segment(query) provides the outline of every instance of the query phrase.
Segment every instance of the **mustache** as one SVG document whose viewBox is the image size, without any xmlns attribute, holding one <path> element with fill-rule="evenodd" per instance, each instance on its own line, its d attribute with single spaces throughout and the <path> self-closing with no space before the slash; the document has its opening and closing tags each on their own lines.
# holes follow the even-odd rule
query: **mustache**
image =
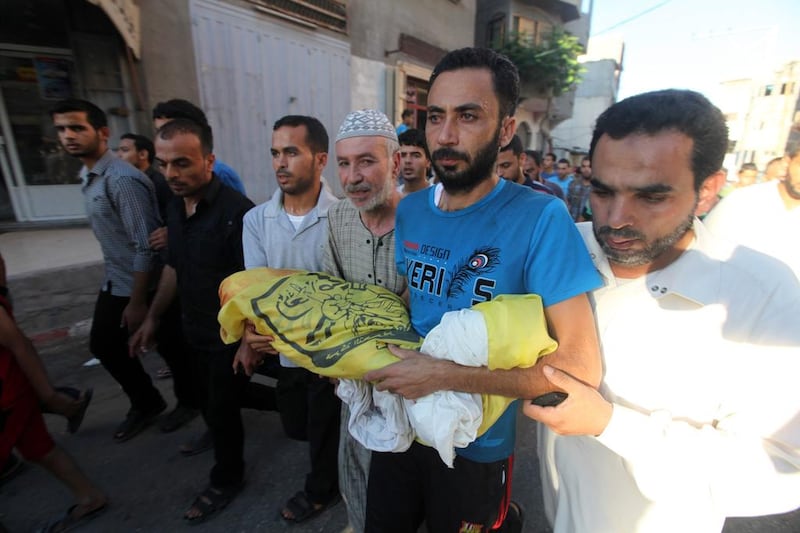
<svg viewBox="0 0 800 533">
<path fill-rule="evenodd" d="M 628 239 L 644 239 L 644 235 L 641 233 L 631 228 L 614 229 L 609 226 L 602 226 L 595 232 L 598 237 L 608 237 Z"/>
<path fill-rule="evenodd" d="M 460 152 L 455 150 L 451 148 L 440 148 L 432 153 L 432 159 L 436 160 L 443 159 L 447 159 L 462 160 L 468 163 L 469 159 L 466 153 Z"/>
<path fill-rule="evenodd" d="M 371 190 L 371 188 L 369 185 L 361 184 L 348 184 L 345 188 L 345 192 L 350 193 L 367 192 Z"/>
<path fill-rule="evenodd" d="M 279 177 L 291 177 L 294 175 L 290 172 L 281 170 L 276 172 L 276 176 Z"/>
</svg>

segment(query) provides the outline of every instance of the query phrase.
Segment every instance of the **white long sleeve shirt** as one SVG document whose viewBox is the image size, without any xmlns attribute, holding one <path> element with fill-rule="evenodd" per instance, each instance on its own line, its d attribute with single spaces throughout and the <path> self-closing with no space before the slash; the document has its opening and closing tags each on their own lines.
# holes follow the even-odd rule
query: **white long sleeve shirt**
<svg viewBox="0 0 800 533">
<path fill-rule="evenodd" d="M 611 422 L 599 437 L 561 437 L 540 426 L 539 449 L 546 512 L 556 533 L 571 532 L 603 533 L 720 532 L 726 516 L 749 516 L 785 512 L 800 507 L 800 363 L 800 284 L 785 265 L 751 250 L 721 244 L 696 220 L 695 242 L 680 258 L 665 268 L 634 280 L 616 280 L 588 222 L 578 226 L 606 285 L 592 293 L 605 370 L 601 392 L 614 406 Z"/>
</svg>

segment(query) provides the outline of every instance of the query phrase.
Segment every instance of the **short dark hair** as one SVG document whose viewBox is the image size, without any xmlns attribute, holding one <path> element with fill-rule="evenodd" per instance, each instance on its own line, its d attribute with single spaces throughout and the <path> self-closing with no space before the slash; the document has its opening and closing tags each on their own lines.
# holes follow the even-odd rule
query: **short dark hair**
<svg viewBox="0 0 800 533">
<path fill-rule="evenodd" d="M 501 148 L 500 152 L 511 150 L 515 156 L 519 157 L 523 151 L 523 147 L 522 142 L 518 135 L 515 134 L 507 145 Z"/>
<path fill-rule="evenodd" d="M 666 131 L 676 131 L 688 136 L 693 142 L 691 161 L 695 190 L 698 191 L 704 180 L 720 169 L 728 146 L 728 130 L 722 113 L 702 94 L 688 90 L 669 89 L 645 93 L 630 97 L 613 105 L 601 114 L 597 119 L 590 146 L 591 157 L 601 136 L 607 135 L 613 139 L 621 139 L 632 134 L 654 135 Z"/>
<path fill-rule="evenodd" d="M 740 173 L 746 171 L 758 171 L 757 165 L 755 163 L 751 162 L 747 162 L 743 164 L 742 164 L 738 172 Z"/>
<path fill-rule="evenodd" d="M 401 117 L 404 119 L 409 116 L 412 116 L 414 112 L 412 109 L 405 109 L 402 113 Z"/>
<path fill-rule="evenodd" d="M 768 162 L 765 168 L 775 163 L 780 163 L 783 159 L 783 157 L 778 157 L 774 158 Z M 800 149 L 800 145 L 794 147 L 795 151 L 795 153 L 799 147 Z M 790 155 L 791 158 L 794 155 Z M 788 154 L 788 149 L 787 151 L 787 156 Z M 797 153 L 793 154 L 796 155 L 796 154 Z"/>
<path fill-rule="evenodd" d="M 306 136 L 305 141 L 311 150 L 313 154 L 322 153 L 328 153 L 329 139 L 326 129 L 319 120 L 311 116 L 295 115 L 286 115 L 275 122 L 273 126 L 273 131 L 285 126 L 294 127 L 305 126 L 306 130 Z"/>
<path fill-rule="evenodd" d="M 175 134 L 189 134 L 197 136 L 200 139 L 203 155 L 207 155 L 213 153 L 213 135 L 211 127 L 207 125 L 202 125 L 192 120 L 184 118 L 179 118 L 170 121 L 162 126 L 156 133 L 156 137 L 166 140 L 170 140 Z"/>
<path fill-rule="evenodd" d="M 587 155 L 588 156 L 584 156 L 581 160 L 581 163 L 585 161 L 589 161 L 591 165 L 591 158 Z"/>
<path fill-rule="evenodd" d="M 107 117 L 105 113 L 98 106 L 87 100 L 75 99 L 65 99 L 58 102 L 50 109 L 49 114 L 52 119 L 57 114 L 63 114 L 73 112 L 82 112 L 86 113 L 88 123 L 96 130 L 100 128 L 108 126 Z"/>
<path fill-rule="evenodd" d="M 499 118 L 510 117 L 514 115 L 519 99 L 520 83 L 519 74 L 517 68 L 506 56 L 487 48 L 466 47 L 452 51 L 443 57 L 435 67 L 430 77 L 429 83 L 432 87 L 436 79 L 443 72 L 472 68 L 478 69 L 487 68 L 492 74 L 494 91 L 499 101 Z"/>
<path fill-rule="evenodd" d="M 422 148 L 428 160 L 432 159 L 431 158 L 427 145 L 426 138 L 424 133 L 421 129 L 410 128 L 398 136 L 398 142 L 400 146 L 414 146 Z"/>
<path fill-rule="evenodd" d="M 525 153 L 527 157 L 533 159 L 537 166 L 537 167 L 541 167 L 542 165 L 542 158 L 540 152 L 539 152 L 535 150 L 525 150 Z"/>
<path fill-rule="evenodd" d="M 145 150 L 148 154 L 148 160 L 149 164 L 152 164 L 155 156 L 155 151 L 153 143 L 150 139 L 142 135 L 131 133 L 126 133 L 120 136 L 120 139 L 127 139 L 132 140 L 137 151 Z"/>
<path fill-rule="evenodd" d="M 545 154 L 545 157 L 549 157 L 548 156 L 552 158 L 554 162 L 558 159 L 555 153 L 549 152 Z"/>
<path fill-rule="evenodd" d="M 189 101 L 182 99 L 172 99 L 167 101 L 157 103 L 153 109 L 152 116 L 153 119 L 162 118 L 171 119 L 187 119 L 195 122 L 203 126 L 208 126 L 208 120 L 203 110 Z"/>
<path fill-rule="evenodd" d="M 571 166 L 571 162 L 567 159 L 566 158 L 562 158 L 557 161 L 557 164 L 566 164 L 570 166 Z"/>
</svg>

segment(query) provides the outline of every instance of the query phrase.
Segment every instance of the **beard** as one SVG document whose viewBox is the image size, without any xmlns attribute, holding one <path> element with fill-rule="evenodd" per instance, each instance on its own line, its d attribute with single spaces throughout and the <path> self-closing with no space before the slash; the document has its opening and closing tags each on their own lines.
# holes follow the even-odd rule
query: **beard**
<svg viewBox="0 0 800 533">
<path fill-rule="evenodd" d="M 498 126 L 491 141 L 480 148 L 473 157 L 464 152 L 460 152 L 450 148 L 442 148 L 435 151 L 431 155 L 437 175 L 445 190 L 449 193 L 470 191 L 483 181 L 491 177 L 494 171 L 499 149 L 500 127 Z M 462 160 L 468 163 L 468 167 L 461 171 L 444 168 L 438 163 L 438 159 L 451 159 Z"/>
<path fill-rule="evenodd" d="M 594 229 L 595 237 L 610 262 L 628 266 L 642 266 L 650 263 L 672 247 L 692 228 L 694 219 L 694 209 L 673 231 L 648 243 L 644 234 L 632 228 L 625 228 L 617 230 L 613 229 L 609 226 L 604 226 Z M 630 251 L 618 250 L 610 247 L 604 240 L 608 237 L 616 237 L 626 239 L 636 239 L 646 244 L 643 249 Z"/>
<path fill-rule="evenodd" d="M 393 192 L 394 186 L 393 181 L 389 175 L 386 181 L 384 181 L 380 189 L 376 189 L 368 184 L 364 183 L 356 184 L 350 184 L 345 187 L 345 193 L 353 193 L 373 191 L 374 193 L 363 205 L 357 206 L 350 200 L 351 204 L 361 212 L 370 212 L 381 208 L 387 204 Z"/>
<path fill-rule="evenodd" d="M 787 193 L 790 197 L 796 200 L 800 200 L 800 188 L 798 188 L 798 185 L 792 182 L 792 178 L 790 172 L 787 171 L 787 173 L 784 179 L 784 186 Z"/>
</svg>

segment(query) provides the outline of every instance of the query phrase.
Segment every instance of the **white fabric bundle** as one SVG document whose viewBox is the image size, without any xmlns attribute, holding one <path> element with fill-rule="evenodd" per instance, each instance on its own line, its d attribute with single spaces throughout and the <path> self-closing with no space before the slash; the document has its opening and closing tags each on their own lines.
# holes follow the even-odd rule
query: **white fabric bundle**
<svg viewBox="0 0 800 533">
<path fill-rule="evenodd" d="M 408 449 L 416 436 L 422 441 L 434 447 L 445 464 L 452 468 L 455 455 L 455 447 L 463 448 L 475 440 L 483 416 L 481 395 L 450 391 L 438 391 L 416 400 L 406 400 L 395 394 L 374 390 L 370 384 L 360 380 L 343 380 L 337 389 L 338 396 L 349 405 L 351 411 L 348 428 L 352 436 L 369 450 L 388 452 L 401 452 Z M 436 358 L 450 360 L 462 365 L 475 367 L 488 365 L 488 336 L 485 321 L 481 312 L 467 309 L 444 313 L 440 323 L 430 331 L 421 348 L 422 352 Z"/>
</svg>

